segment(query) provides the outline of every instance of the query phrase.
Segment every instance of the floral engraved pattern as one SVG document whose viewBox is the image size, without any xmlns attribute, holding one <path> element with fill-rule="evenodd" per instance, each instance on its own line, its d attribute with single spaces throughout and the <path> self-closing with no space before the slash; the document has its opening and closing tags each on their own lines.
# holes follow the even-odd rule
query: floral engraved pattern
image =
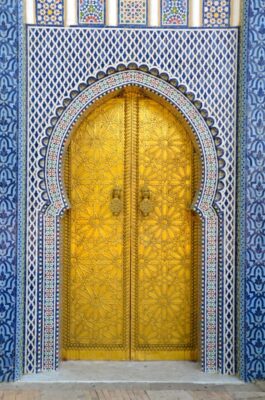
<svg viewBox="0 0 265 400">
<path fill-rule="evenodd" d="M 125 306 L 123 293 L 125 289 L 123 283 L 126 275 L 123 269 L 123 218 L 114 218 L 109 207 L 112 190 L 116 186 L 123 187 L 123 183 L 124 105 L 120 99 L 114 99 L 108 101 L 102 106 L 87 116 L 74 132 L 70 145 L 68 156 L 69 171 L 66 184 L 69 192 L 70 209 L 67 216 L 67 228 L 65 246 L 66 255 L 64 265 L 65 270 L 64 297 L 65 306 L 64 325 L 63 356 L 68 357 L 72 350 L 80 351 L 80 357 L 85 354 L 90 357 L 89 351 L 97 349 L 104 351 L 122 348 L 127 344 L 123 342 L 126 325 L 126 316 L 123 311 Z"/>
<path fill-rule="evenodd" d="M 70 143 L 67 173 L 69 190 L 70 209 L 67 220 L 68 224 L 65 240 L 66 252 L 64 265 L 66 278 L 64 299 L 65 305 L 64 346 L 63 357 L 98 357 L 98 350 L 104 351 L 107 357 L 128 359 L 130 348 L 132 358 L 137 359 L 150 350 L 155 351 L 158 358 L 167 356 L 183 359 L 196 359 L 198 347 L 197 336 L 197 276 L 198 264 L 193 255 L 197 245 L 194 241 L 194 215 L 191 209 L 193 193 L 193 147 L 187 125 L 180 121 L 163 106 L 139 93 L 132 100 L 128 94 L 108 101 L 86 117 L 76 130 Z M 139 198 L 143 184 L 150 186 L 156 207 L 147 218 L 143 217 L 138 207 L 133 206 L 133 198 Z M 122 187 L 123 210 L 120 216 L 113 215 L 109 206 L 113 187 Z M 180 194 L 171 200 L 169 187 Z M 182 161 L 175 167 L 175 152 Z M 130 330 L 133 341 L 124 340 Z M 125 129 L 122 115 L 124 111 Z M 153 174 L 148 173 L 151 167 Z M 145 166 L 148 172 L 145 176 Z"/>
<path fill-rule="evenodd" d="M 135 301 L 137 305 L 136 325 L 139 330 L 139 341 L 136 345 L 136 349 L 140 350 L 144 348 L 155 351 L 175 351 L 175 356 L 185 357 L 181 351 L 186 350 L 186 357 L 191 359 L 196 358 L 197 345 L 196 336 L 197 301 L 194 289 L 198 264 L 192 259 L 193 237 L 192 231 L 197 229 L 193 225 L 194 216 L 190 208 L 193 198 L 193 146 L 188 132 L 184 124 L 179 120 L 164 107 L 148 99 L 140 99 L 139 108 L 139 127 L 140 132 L 139 141 L 139 167 L 140 171 L 139 188 L 147 186 L 150 190 L 155 208 L 147 217 L 141 217 L 139 223 L 139 241 L 140 247 L 137 258 L 142 266 L 145 262 L 148 267 L 142 268 L 137 283 L 137 295 Z M 174 164 L 176 156 L 179 164 Z M 182 164 L 186 166 L 183 170 Z"/>
</svg>

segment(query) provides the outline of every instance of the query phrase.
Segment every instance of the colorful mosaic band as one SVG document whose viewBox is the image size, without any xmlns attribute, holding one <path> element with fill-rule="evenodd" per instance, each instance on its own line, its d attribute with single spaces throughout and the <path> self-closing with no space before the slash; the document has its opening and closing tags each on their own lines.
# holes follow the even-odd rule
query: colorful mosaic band
<svg viewBox="0 0 265 400">
<path fill-rule="evenodd" d="M 79 0 L 79 24 L 84 25 L 86 25 L 101 26 L 105 24 L 105 0 Z"/>
<path fill-rule="evenodd" d="M 148 0 L 119 0 L 119 6 L 118 10 L 119 20 L 119 25 L 139 26 L 143 26 L 147 25 L 148 15 Z"/>
<path fill-rule="evenodd" d="M 164 26 L 173 26 L 171 27 L 178 26 L 187 26 L 188 24 L 188 1 L 186 0 L 162 0 L 161 5 L 161 25 Z"/>
<path fill-rule="evenodd" d="M 203 0 L 203 26 L 208 27 L 228 27 L 230 24 L 230 1 L 232 0 Z"/>
<path fill-rule="evenodd" d="M 36 0 L 36 21 L 37 25 L 51 25 L 62 26 L 64 23 L 64 0 Z"/>
</svg>

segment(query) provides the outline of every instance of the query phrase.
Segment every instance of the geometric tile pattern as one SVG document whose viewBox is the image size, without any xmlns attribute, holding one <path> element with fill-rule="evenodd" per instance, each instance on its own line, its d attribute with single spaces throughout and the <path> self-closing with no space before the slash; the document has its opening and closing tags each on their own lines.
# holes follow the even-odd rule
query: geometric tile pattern
<svg viewBox="0 0 265 400">
<path fill-rule="evenodd" d="M 203 0 L 203 26 L 206 27 L 226 27 L 230 26 L 230 1 L 232 0 Z"/>
<path fill-rule="evenodd" d="M 148 4 L 147 0 L 119 0 L 119 8 L 118 12 L 119 20 L 119 25 L 128 25 L 133 26 L 131 25 L 142 26 L 147 25 L 148 14 L 147 13 Z"/>
<path fill-rule="evenodd" d="M 239 334 L 239 370 L 241 378 L 248 381 L 265 379 L 265 245 L 264 235 L 265 217 L 265 90 L 265 31 L 264 27 L 265 15 L 265 5 L 263 0 L 244 0 L 242 18 L 241 55 L 240 64 L 241 68 L 239 106 L 240 117 L 239 122 L 239 173 L 238 196 L 238 227 L 239 249 L 238 256 L 240 285 L 239 286 L 240 294 L 238 307 L 240 311 Z"/>
<path fill-rule="evenodd" d="M 105 23 L 105 0 L 78 0 L 79 2 L 79 24 L 84 25 L 82 24 L 91 25 L 104 25 Z"/>
<path fill-rule="evenodd" d="M 22 292 L 23 288 L 23 280 L 21 270 L 24 265 L 21 261 L 18 248 L 20 244 L 17 232 L 21 233 L 20 206 L 18 199 L 19 192 L 18 185 L 18 158 L 20 159 L 19 147 L 21 134 L 21 117 L 24 101 L 21 101 L 22 63 L 22 44 L 23 40 L 22 21 L 22 1 L 6 0 L 1 3 L 1 23 L 0 46 L 1 50 L 0 69 L 0 150 L 1 163 L 0 176 L 0 284 L 0 381 L 11 381 L 20 376 L 21 372 L 22 348 L 23 304 Z"/>
<path fill-rule="evenodd" d="M 36 24 L 39 25 L 55 25 L 59 26 L 64 24 L 64 0 L 35 0 L 36 2 Z"/>
<path fill-rule="evenodd" d="M 28 116 L 28 196 L 27 234 L 28 248 L 26 285 L 27 283 L 25 334 L 25 373 L 42 369 L 42 313 L 43 305 L 37 293 L 43 293 L 41 256 L 36 252 L 41 243 L 37 243 L 38 233 L 44 223 L 41 211 L 45 201 L 38 190 L 42 178 L 36 174 L 41 160 L 41 150 L 47 129 L 51 124 L 55 109 L 60 106 L 72 90 L 91 76 L 96 76 L 98 72 L 121 63 L 127 64 L 133 61 L 138 65 L 144 64 L 167 73 L 170 78 L 175 78 L 199 99 L 214 121 L 219 133 L 226 171 L 220 190 L 221 197 L 218 202 L 218 208 L 223 220 L 223 239 L 219 271 L 220 283 L 221 281 L 219 320 L 225 322 L 221 325 L 220 340 L 218 346 L 221 355 L 218 369 L 227 373 L 234 373 L 235 364 L 234 353 L 234 273 L 235 241 L 234 237 L 235 221 L 235 160 L 234 155 L 236 146 L 235 135 L 236 107 L 234 99 L 236 95 L 237 29 L 187 29 L 183 30 L 157 29 L 121 29 L 105 28 L 99 29 L 73 28 L 68 29 L 28 27 L 28 61 L 29 71 Z"/>
<path fill-rule="evenodd" d="M 188 24 L 188 1 L 186 0 L 162 0 L 161 7 L 161 25 L 164 26 L 187 26 Z"/>
</svg>

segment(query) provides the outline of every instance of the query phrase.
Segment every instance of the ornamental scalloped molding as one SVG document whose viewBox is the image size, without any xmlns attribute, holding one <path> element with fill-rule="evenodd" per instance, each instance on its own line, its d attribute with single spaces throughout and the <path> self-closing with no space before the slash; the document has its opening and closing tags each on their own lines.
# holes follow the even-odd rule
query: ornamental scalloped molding
<svg viewBox="0 0 265 400">
<path fill-rule="evenodd" d="M 217 205 L 220 199 L 217 189 L 222 187 L 224 161 L 222 158 L 223 152 L 220 147 L 221 143 L 213 119 L 208 117 L 208 111 L 202 108 L 202 103 L 195 99 L 194 94 L 188 92 L 185 86 L 178 84 L 177 79 L 170 79 L 166 73 L 159 73 L 156 68 L 149 69 L 144 65 L 139 67 L 132 63 L 127 66 L 121 65 L 116 68 L 111 67 L 105 72 L 100 72 L 94 77 L 89 78 L 86 83 L 81 83 L 77 90 L 73 90 L 70 95 L 57 110 L 56 116 L 51 119 L 52 126 L 47 129 L 47 135 L 43 141 L 42 158 L 39 165 L 44 206 L 40 214 L 41 228 L 39 233 L 40 245 L 43 250 L 43 260 L 41 261 L 43 269 L 43 285 L 42 350 L 42 356 L 37 370 L 52 370 L 58 366 L 59 358 L 59 304 L 60 226 L 60 218 L 68 204 L 64 191 L 62 176 L 62 160 L 67 141 L 74 126 L 83 113 L 94 103 L 107 94 L 127 86 L 138 86 L 163 98 L 180 112 L 191 127 L 200 150 L 202 169 L 202 176 L 201 185 L 192 208 L 200 215 L 202 222 L 202 320 L 201 324 L 202 340 L 202 367 L 204 371 L 213 372 L 218 371 L 218 279 L 219 247 L 223 245 L 219 232 L 222 224 Z M 218 177 L 218 168 L 222 173 Z M 55 318 L 50 317 L 55 311 Z"/>
<path fill-rule="evenodd" d="M 58 107 L 55 114 L 51 119 L 51 126 L 47 128 L 41 151 L 42 158 L 39 163 L 41 170 L 39 174 L 41 178 L 40 186 L 43 191 L 42 197 L 45 203 L 44 209 L 51 203 L 55 204 L 61 215 L 68 206 L 68 201 L 64 193 L 64 188 L 61 173 L 61 168 L 58 168 L 59 173 L 58 177 L 57 198 L 54 197 L 54 190 L 48 190 L 55 187 L 48 182 L 51 175 L 46 173 L 48 166 L 46 162 L 49 156 L 47 156 L 48 149 L 51 151 L 49 144 L 54 133 L 58 129 L 58 125 L 63 119 L 67 110 L 71 108 L 71 104 L 90 88 L 94 95 L 96 84 L 111 75 L 127 71 L 138 71 L 146 75 L 150 75 L 159 80 L 168 84 L 176 90 L 194 106 L 194 112 L 197 112 L 205 122 L 210 133 L 209 138 L 212 137 L 214 142 L 214 152 L 212 147 L 212 154 L 216 154 L 218 161 L 218 183 L 217 181 L 215 196 L 207 202 L 209 206 L 213 206 L 218 213 L 218 205 L 222 196 L 222 190 L 224 187 L 223 180 L 225 176 L 225 162 L 223 156 L 222 141 L 218 134 L 218 130 L 214 125 L 214 119 L 210 117 L 208 111 L 202 107 L 202 102 L 196 98 L 192 92 L 188 92 L 186 86 L 179 84 L 176 79 L 170 79 L 166 72 L 161 73 L 155 68 L 149 69 L 145 64 L 138 67 L 136 63 L 131 63 L 127 66 L 121 64 L 116 68 L 112 67 L 108 68 L 106 72 L 101 71 L 97 73 L 96 77 L 92 76 L 88 78 L 87 82 L 81 82 L 76 90 L 72 90 L 69 96 L 63 100 L 63 105 Z M 192 122 L 176 103 L 167 94 L 159 92 L 152 87 L 148 87 L 140 82 L 135 82 L 135 85 L 140 86 L 162 97 L 179 111 L 192 130 L 194 137 L 199 148 L 202 164 L 202 174 L 200 186 L 193 205 L 194 210 L 203 215 L 203 209 L 199 206 L 202 202 L 202 192 L 210 193 L 209 182 L 205 180 L 204 161 L 205 157 L 200 138 L 197 134 Z M 66 135 L 60 149 L 59 165 L 61 166 L 62 158 L 67 140 L 69 135 L 77 121 L 85 111 L 101 97 L 117 89 L 118 87 L 114 87 L 93 98 L 82 108 L 68 126 Z M 130 86 L 130 82 L 124 82 L 119 87 Z"/>
</svg>

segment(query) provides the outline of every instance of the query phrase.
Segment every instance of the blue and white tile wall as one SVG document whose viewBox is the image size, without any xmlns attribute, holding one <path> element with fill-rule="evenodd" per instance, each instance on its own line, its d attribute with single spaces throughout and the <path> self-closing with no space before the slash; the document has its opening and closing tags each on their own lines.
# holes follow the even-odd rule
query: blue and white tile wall
<svg viewBox="0 0 265 400">
<path fill-rule="evenodd" d="M 239 109 L 240 113 L 239 128 L 239 152 L 238 213 L 238 237 L 239 245 L 238 254 L 239 272 L 238 276 L 239 282 L 239 305 L 240 315 L 238 340 L 239 344 L 239 368 L 241 378 L 248 381 L 265 378 L 265 248 L 265 110 L 265 5 L 264 0 L 245 0 L 242 15 L 242 23 L 240 73 L 240 95 Z"/>
<path fill-rule="evenodd" d="M 22 54 L 23 39 L 22 16 L 22 0 L 5 0 L 0 3 L 0 19 L 1 23 L 0 36 L 0 163 L 0 283 L 0 381 L 11 381 L 19 377 L 22 371 L 22 330 L 24 309 L 22 296 L 23 292 L 23 272 L 24 266 L 19 248 L 23 240 L 23 230 L 21 224 L 22 202 L 18 203 L 18 198 L 23 190 L 21 183 L 23 182 L 22 169 L 18 169 L 18 163 L 21 163 L 22 137 L 22 123 L 23 117 L 22 108 L 22 81 L 26 79 L 22 74 L 23 59 Z"/>
</svg>

